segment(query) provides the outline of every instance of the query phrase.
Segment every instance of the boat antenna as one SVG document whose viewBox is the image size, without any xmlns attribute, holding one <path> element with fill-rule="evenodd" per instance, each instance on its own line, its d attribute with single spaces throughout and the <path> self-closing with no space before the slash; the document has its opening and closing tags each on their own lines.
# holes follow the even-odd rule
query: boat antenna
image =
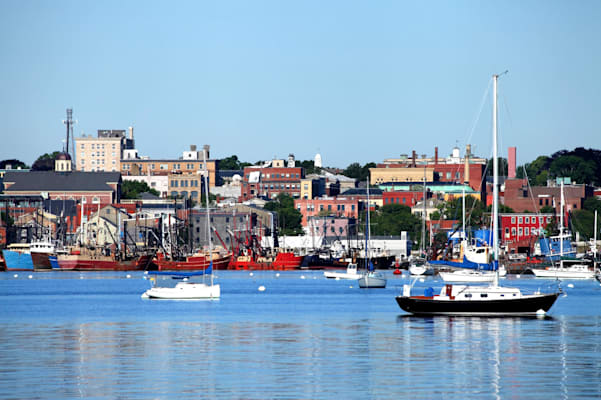
<svg viewBox="0 0 601 400">
<path fill-rule="evenodd" d="M 203 173 L 205 194 L 206 208 L 207 228 L 208 232 L 209 252 L 209 256 L 210 262 L 209 266 L 211 273 L 211 286 L 213 286 L 213 261 L 212 246 L 211 229 L 210 218 L 209 201 L 208 178 L 208 172 L 206 155 L 206 148 L 203 148 L 203 159 L 204 169 Z M 203 274 L 203 282 L 205 278 L 205 274 Z"/>
</svg>

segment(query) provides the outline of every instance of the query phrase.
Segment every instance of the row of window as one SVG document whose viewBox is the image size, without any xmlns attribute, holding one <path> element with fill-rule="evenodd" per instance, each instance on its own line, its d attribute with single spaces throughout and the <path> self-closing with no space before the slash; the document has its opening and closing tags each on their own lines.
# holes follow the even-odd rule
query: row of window
<svg viewBox="0 0 601 400">
<path fill-rule="evenodd" d="M 385 198 L 384 200 L 384 204 L 406 204 L 406 198 L 403 197 L 402 199 L 396 198 Z M 411 204 L 415 204 L 415 199 L 411 199 Z M 398 200 L 402 200 L 402 202 L 400 201 Z"/>
<path fill-rule="evenodd" d="M 192 198 L 198 198 L 198 193 L 197 191 L 193 191 L 189 192 L 185 191 L 178 192 L 176 191 L 172 191 L 171 194 L 172 197 L 183 196 L 181 197 L 188 198 L 189 195 Z"/>
<path fill-rule="evenodd" d="M 537 235 L 538 233 L 538 229 L 534 228 L 530 229 L 529 227 L 522 228 L 522 227 L 517 228 L 513 227 L 511 229 L 511 236 L 516 236 L 516 233 L 518 236 L 522 236 Z M 505 234 L 509 236 L 509 228 L 505 228 Z"/>
<path fill-rule="evenodd" d="M 105 145 L 103 144 L 96 144 L 92 143 L 90 146 L 91 149 L 96 149 L 100 150 L 100 149 L 104 150 L 105 149 Z M 86 148 L 85 143 L 81 143 L 80 147 L 82 150 Z M 114 142 L 112 145 L 112 149 L 116 149 L 116 145 Z"/>
<path fill-rule="evenodd" d="M 187 186 L 194 187 L 198 187 L 198 180 L 189 180 L 191 181 L 185 180 L 172 180 L 171 183 L 171 187 L 181 187 L 189 187 Z"/>
<path fill-rule="evenodd" d="M 549 223 L 552 221 L 552 217 L 534 216 L 518 216 L 517 218 L 518 224 L 531 224 L 529 223 L 536 224 L 537 222 L 537 217 L 540 224 L 544 224 L 546 218 L 546 222 Z M 512 216 L 511 219 L 511 223 L 514 224 L 516 223 L 516 216 Z"/>
<path fill-rule="evenodd" d="M 345 211 L 345 205 L 343 204 L 336 204 L 336 210 L 339 211 Z M 307 204 L 306 206 L 306 210 L 309 211 L 315 211 L 315 207 L 314 204 Z M 332 211 L 332 205 L 331 204 L 327 205 L 327 211 Z M 324 211 L 324 205 L 320 203 L 319 208 L 320 211 Z M 355 205 L 351 203 L 351 211 L 355 211 Z M 297 208 L 300 212 L 301 208 L 301 204 L 297 204 Z"/>
<path fill-rule="evenodd" d="M 265 175 L 265 179 L 275 178 L 279 179 L 288 178 L 295 178 L 300 179 L 300 174 L 296 173 L 285 173 L 287 174 L 281 173 L 276 173 L 268 174 L 270 173 L 266 174 Z M 246 177 L 248 179 L 250 178 L 250 174 L 247 174 Z"/>
</svg>

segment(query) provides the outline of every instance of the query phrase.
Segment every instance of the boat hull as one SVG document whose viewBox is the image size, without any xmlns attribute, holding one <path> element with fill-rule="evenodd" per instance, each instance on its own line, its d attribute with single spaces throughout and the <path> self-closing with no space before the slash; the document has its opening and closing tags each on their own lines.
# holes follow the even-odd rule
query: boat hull
<svg viewBox="0 0 601 400">
<path fill-rule="evenodd" d="M 142 296 L 142 298 L 153 299 L 187 300 L 218 299 L 220 298 L 220 285 L 209 285 L 202 283 L 195 283 L 183 282 L 178 284 L 174 287 L 154 287 L 146 291 Z"/>
<path fill-rule="evenodd" d="M 30 252 L 25 252 L 3 249 L 3 255 L 6 266 L 6 271 L 34 271 L 34 266 Z"/>
<path fill-rule="evenodd" d="M 145 270 L 152 260 L 151 255 L 142 255 L 136 259 L 119 261 L 112 259 L 109 257 L 91 257 L 84 255 L 66 255 L 62 256 L 58 256 L 57 259 L 58 264 L 61 270 L 86 271 L 117 271 L 140 270 Z"/>
<path fill-rule="evenodd" d="M 35 271 L 47 271 L 52 270 L 52 266 L 50 260 L 50 253 L 42 252 L 35 252 L 31 251 L 31 256 Z"/>
<path fill-rule="evenodd" d="M 516 299 L 470 300 L 441 300 L 430 297 L 414 296 L 397 296 L 396 300 L 400 308 L 409 313 L 420 315 L 454 315 L 477 316 L 518 316 L 537 315 L 542 309 L 545 313 L 550 309 L 559 295 L 559 293 L 552 293 L 550 294 L 529 295 Z"/>
<path fill-rule="evenodd" d="M 185 260 L 167 260 L 162 255 L 158 255 L 156 259 L 153 261 L 159 271 L 185 271 L 204 270 L 210 266 L 210 259 L 204 255 L 187 256 Z M 228 254 L 213 259 L 213 269 L 218 270 L 222 270 L 227 269 L 228 265 L 229 265 L 231 256 Z"/>
<path fill-rule="evenodd" d="M 299 270 L 305 256 L 298 256 L 292 253 L 282 252 L 277 254 L 273 261 L 263 261 L 248 259 L 248 257 L 231 261 L 228 268 L 234 270 L 275 270 L 290 271 Z"/>
<path fill-rule="evenodd" d="M 384 276 L 380 274 L 369 273 L 361 276 L 358 281 L 359 288 L 385 288 L 387 281 Z"/>
</svg>

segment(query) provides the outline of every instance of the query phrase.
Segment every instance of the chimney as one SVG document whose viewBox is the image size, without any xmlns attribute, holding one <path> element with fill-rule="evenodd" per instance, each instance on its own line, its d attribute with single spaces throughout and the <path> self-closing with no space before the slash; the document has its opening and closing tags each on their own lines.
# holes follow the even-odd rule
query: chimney
<svg viewBox="0 0 601 400">
<path fill-rule="evenodd" d="M 469 184 L 470 178 L 469 160 L 471 155 L 471 145 L 467 143 L 466 148 L 466 152 L 464 160 L 465 161 L 464 176 L 464 183 Z"/>
<path fill-rule="evenodd" d="M 435 165 L 438 164 L 438 147 L 435 147 L 434 163 Z"/>
<path fill-rule="evenodd" d="M 517 151 L 516 147 L 509 147 L 508 152 L 508 179 L 515 179 L 516 175 L 516 151 Z"/>
<path fill-rule="evenodd" d="M 134 138 L 133 134 L 133 130 L 134 130 L 133 126 L 131 126 L 127 129 L 129 129 L 129 139 L 133 141 Z"/>
<path fill-rule="evenodd" d="M 195 152 L 197 150 L 197 146 L 195 145 L 190 145 L 190 151 Z"/>
<path fill-rule="evenodd" d="M 414 149 L 412 152 L 412 167 L 416 168 L 416 153 Z"/>
<path fill-rule="evenodd" d="M 206 153 L 206 156 L 207 160 L 210 159 L 210 145 L 205 145 L 204 144 L 203 149 Z"/>
</svg>

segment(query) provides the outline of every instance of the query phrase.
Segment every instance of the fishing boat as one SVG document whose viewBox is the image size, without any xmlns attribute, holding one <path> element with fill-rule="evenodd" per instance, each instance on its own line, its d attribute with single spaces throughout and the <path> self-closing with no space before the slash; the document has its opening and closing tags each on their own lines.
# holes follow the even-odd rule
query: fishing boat
<svg viewBox="0 0 601 400">
<path fill-rule="evenodd" d="M 297 255 L 293 252 L 283 251 L 279 251 L 274 256 L 270 254 L 260 255 L 253 251 L 251 251 L 245 255 L 241 255 L 230 261 L 228 269 L 239 270 L 275 270 L 290 271 L 299 270 L 305 256 Z"/>
<path fill-rule="evenodd" d="M 56 261 L 60 270 L 67 271 L 117 271 L 144 270 L 148 269 L 153 257 L 152 253 L 124 256 L 122 253 L 113 251 L 109 248 L 87 247 L 74 247 L 66 254 L 56 254 Z"/>
<path fill-rule="evenodd" d="M 36 271 L 47 271 L 52 270 L 52 266 L 49 257 L 54 254 L 55 250 L 55 246 L 51 241 L 47 240 L 40 240 L 38 241 L 34 241 L 30 243 L 30 251 L 33 264 Z"/>
<path fill-rule="evenodd" d="M 499 285 L 498 268 L 496 268 L 495 277 L 489 285 L 462 285 L 446 284 L 437 295 L 432 288 L 425 289 L 422 295 L 412 295 L 412 285 L 407 284 L 403 286 L 401 295 L 397 296 L 396 300 L 400 308 L 407 312 L 418 315 L 455 315 L 500 316 L 543 315 L 551 308 L 560 294 L 559 290 L 548 293 L 537 291 L 531 294 L 524 293 L 518 288 L 504 287 Z M 498 173 L 497 128 L 497 82 L 499 75 L 493 75 L 493 215 L 493 263 L 498 267 L 498 252 L 499 248 L 498 224 L 499 184 Z"/>
<path fill-rule="evenodd" d="M 370 214 L 369 180 L 367 183 L 367 198 L 366 221 L 365 244 L 365 256 L 366 264 L 365 271 L 358 280 L 359 288 L 386 288 L 387 280 L 381 272 L 375 270 L 374 265 L 370 259 L 371 254 L 369 245 L 370 237 L 370 219 L 369 212 Z"/>
<path fill-rule="evenodd" d="M 324 276 L 329 279 L 337 279 L 356 280 L 361 278 L 363 274 L 357 272 L 357 263 L 349 263 L 345 272 L 339 271 L 324 271 Z"/>
<path fill-rule="evenodd" d="M 205 270 L 212 262 L 214 270 L 223 270 L 227 268 L 231 258 L 231 254 L 224 249 L 220 248 L 218 249 L 214 249 L 210 252 L 208 251 L 198 250 L 190 255 L 179 257 L 170 257 L 163 252 L 158 252 L 153 260 L 153 263 L 159 271 L 182 271 Z"/>
<path fill-rule="evenodd" d="M 14 243 L 9 245 L 4 249 L 2 250 L 6 271 L 34 271 L 34 264 L 31 255 L 29 243 Z"/>
</svg>

